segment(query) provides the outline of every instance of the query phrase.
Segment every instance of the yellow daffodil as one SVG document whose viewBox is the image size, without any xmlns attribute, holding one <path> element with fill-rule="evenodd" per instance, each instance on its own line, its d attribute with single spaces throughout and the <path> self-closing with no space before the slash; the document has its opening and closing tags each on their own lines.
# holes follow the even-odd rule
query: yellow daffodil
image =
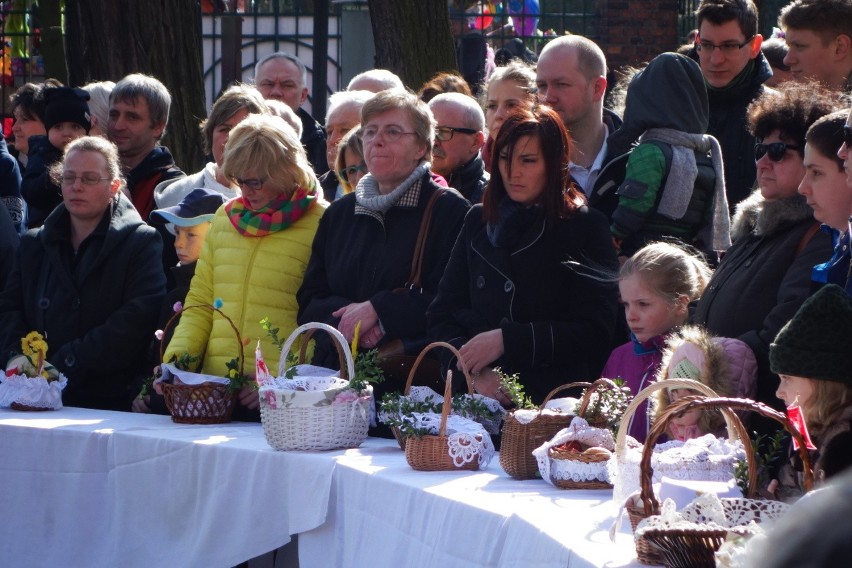
<svg viewBox="0 0 852 568">
<path fill-rule="evenodd" d="M 356 325 L 354 331 L 351 346 L 351 350 L 353 361 L 357 357 L 359 340 L 360 330 L 361 324 L 361 320 L 359 320 Z"/>
<path fill-rule="evenodd" d="M 36 358 L 46 358 L 48 347 L 47 343 L 42 335 L 36 331 L 32 331 L 21 340 L 22 353 L 31 359 Z"/>
</svg>

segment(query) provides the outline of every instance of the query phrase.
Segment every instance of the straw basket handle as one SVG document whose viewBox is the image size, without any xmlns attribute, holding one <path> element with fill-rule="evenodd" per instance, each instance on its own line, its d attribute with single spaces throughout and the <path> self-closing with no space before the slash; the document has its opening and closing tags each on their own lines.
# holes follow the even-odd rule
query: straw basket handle
<svg viewBox="0 0 852 568">
<path fill-rule="evenodd" d="M 803 465 L 805 490 L 809 492 L 813 485 L 813 472 L 806 446 L 801 435 L 789 421 L 785 415 L 764 404 L 747 399 L 720 397 L 688 396 L 673 403 L 663 414 L 651 430 L 643 450 L 640 466 L 641 497 L 646 515 L 657 514 L 659 510 L 659 502 L 653 492 L 652 482 L 653 470 L 651 466 L 651 456 L 655 442 L 665 431 L 669 421 L 691 410 L 698 409 L 717 409 L 754 411 L 763 416 L 777 421 L 797 440 Z M 751 443 L 747 437 L 743 440 L 749 469 L 749 493 L 754 496 L 757 480 L 757 463 Z"/>
<path fill-rule="evenodd" d="M 582 387 L 587 388 L 591 387 L 593 383 L 585 382 L 574 382 L 570 383 L 564 384 L 555 388 L 548 393 L 539 407 L 536 419 L 546 407 L 547 403 L 557 394 L 565 390 L 572 388 Z"/>
<path fill-rule="evenodd" d="M 699 392 L 703 395 L 711 397 L 718 397 L 719 395 L 709 387 L 698 381 L 690 379 L 668 379 L 654 383 L 639 391 L 624 412 L 619 429 L 617 433 L 615 451 L 616 455 L 620 455 L 624 448 L 630 421 L 640 405 L 654 393 L 664 388 L 676 388 L 694 390 Z M 739 433 L 731 416 L 727 411 L 722 411 L 727 427 L 729 439 L 739 439 Z"/>
<path fill-rule="evenodd" d="M 409 395 L 413 380 L 417 369 L 423 359 L 428 352 L 434 348 L 443 347 L 451 351 L 456 357 L 459 366 L 464 374 L 468 388 L 468 394 L 474 394 L 471 376 L 457 349 L 452 345 L 446 342 L 433 342 L 424 347 L 415 360 L 411 368 L 404 387 L 403 393 L 404 397 Z"/>
<path fill-rule="evenodd" d="M 440 426 L 439 431 L 439 437 L 446 437 L 447 420 L 451 410 L 452 402 L 452 371 L 448 371 L 445 383 L 444 399 L 443 401 Z"/>
<path fill-rule="evenodd" d="M 176 324 L 181 314 L 189 310 L 196 309 L 206 309 L 214 313 L 218 313 L 230 326 L 235 335 L 238 347 L 238 359 L 240 376 L 245 376 L 244 369 L 244 362 L 243 341 L 240 332 L 231 319 L 220 309 L 210 305 L 199 304 L 195 305 L 183 306 L 181 310 L 174 313 L 168 320 L 163 329 L 164 335 Z M 166 345 L 164 341 L 160 341 L 159 356 L 161 362 L 166 362 L 163 361 Z"/>
<path fill-rule="evenodd" d="M 321 330 L 325 331 L 331 335 L 339 356 L 341 374 L 346 373 L 345 379 L 350 380 L 355 377 L 354 363 L 350 349 L 343 335 L 335 328 L 329 325 L 318 322 L 309 322 L 295 329 L 287 339 L 281 351 L 279 362 L 278 373 L 280 377 L 285 373 L 287 366 L 287 356 L 294 343 L 299 336 L 306 333 L 314 334 L 314 330 Z M 300 350 L 300 363 L 304 363 L 305 350 Z"/>
</svg>

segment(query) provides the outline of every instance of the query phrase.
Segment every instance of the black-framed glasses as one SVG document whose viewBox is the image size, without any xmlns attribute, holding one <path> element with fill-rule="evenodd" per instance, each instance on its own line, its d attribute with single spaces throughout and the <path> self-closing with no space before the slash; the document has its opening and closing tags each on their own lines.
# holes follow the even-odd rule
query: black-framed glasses
<svg viewBox="0 0 852 568">
<path fill-rule="evenodd" d="M 849 150 L 852 151 L 852 126 L 844 125 L 843 128 L 843 139 L 848 151 Z"/>
<path fill-rule="evenodd" d="M 367 169 L 366 164 L 362 162 L 362 163 L 356 166 L 351 166 L 343 168 L 338 171 L 339 176 L 344 179 L 350 179 L 348 178 L 358 172 L 367 173 Z"/>
<path fill-rule="evenodd" d="M 701 40 L 695 45 L 698 52 L 706 51 L 708 55 L 712 54 L 716 49 L 720 50 L 723 55 L 731 55 L 738 51 L 753 41 L 754 35 L 741 43 L 731 42 L 725 42 L 721 44 L 713 44 L 712 42 Z"/>
<path fill-rule="evenodd" d="M 770 144 L 758 143 L 754 146 L 755 161 L 760 160 L 764 155 L 768 155 L 769 159 L 774 162 L 780 162 L 784 160 L 787 150 L 792 150 L 801 151 L 800 147 L 781 142 L 768 143 Z"/>
<path fill-rule="evenodd" d="M 478 130 L 469 128 L 465 128 L 444 126 L 440 126 L 435 128 L 435 139 L 442 141 L 448 141 L 452 139 L 455 132 L 466 134 L 476 134 Z"/>
<path fill-rule="evenodd" d="M 264 184 L 267 180 L 255 178 L 251 179 L 245 179 L 235 178 L 234 181 L 241 187 L 245 187 L 251 190 L 256 191 L 260 189 Z"/>
<path fill-rule="evenodd" d="M 62 174 L 61 181 L 62 185 L 67 186 L 72 186 L 79 179 L 83 185 L 90 186 L 94 186 L 103 181 L 107 181 L 111 178 L 101 178 L 94 174 L 85 174 L 80 176 L 76 176 L 71 174 Z"/>
</svg>

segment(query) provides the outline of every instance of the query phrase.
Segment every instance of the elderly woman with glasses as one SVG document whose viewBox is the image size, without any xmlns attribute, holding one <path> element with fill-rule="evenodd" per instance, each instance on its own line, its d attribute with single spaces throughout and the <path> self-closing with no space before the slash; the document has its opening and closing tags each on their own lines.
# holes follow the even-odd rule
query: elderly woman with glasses
<svg viewBox="0 0 852 568">
<path fill-rule="evenodd" d="M 814 265 L 829 259 L 832 254 L 831 238 L 820 229 L 811 208 L 797 190 L 805 174 L 804 154 L 807 129 L 819 118 L 837 109 L 836 98 L 814 86 L 787 83 L 778 92 L 762 95 L 748 108 L 749 127 L 757 142 L 755 149 L 758 187 L 751 196 L 739 204 L 732 222 L 732 246 L 726 253 L 696 306 L 692 321 L 706 327 L 713 335 L 737 338 L 749 345 L 758 361 L 758 381 L 757 400 L 778 408 L 779 402 L 774 395 L 779 380 L 769 369 L 769 346 L 782 326 L 792 317 L 811 292 L 811 273 Z"/>
<path fill-rule="evenodd" d="M 296 296 L 311 254 L 311 244 L 327 203 L 318 196 L 318 182 L 308 161 L 305 151 L 292 127 L 278 116 L 252 115 L 234 127 L 224 148 L 224 174 L 241 188 L 241 195 L 227 203 L 216 212 L 202 248 L 184 305 L 211 305 L 221 299 L 221 311 L 233 321 L 244 338 L 260 337 L 264 351 L 269 354 L 276 353 L 276 347 L 263 331 L 259 322 L 266 317 L 279 329 L 282 337 L 288 336 L 296 326 L 297 305 Z M 166 362 L 183 355 L 202 356 L 201 373 L 225 377 L 228 362 L 238 355 L 230 323 L 219 314 L 206 310 L 186 310 L 163 355 Z M 259 419 L 257 390 L 251 387 L 241 389 L 235 419 Z M 251 342 L 242 347 L 245 360 L 254 361 L 255 345 Z"/>
<path fill-rule="evenodd" d="M 299 322 L 320 321 L 336 326 L 351 341 L 356 325 L 360 324 L 359 344 L 366 348 L 378 347 L 385 353 L 416 355 L 426 343 L 426 309 L 435 293 L 469 203 L 454 190 L 440 187 L 431 179 L 430 166 L 435 124 L 429 108 L 414 95 L 401 90 L 386 90 L 371 98 L 362 108 L 360 135 L 368 173 L 360 179 L 354 192 L 332 203 L 320 224 L 303 284 L 299 292 Z M 327 365 L 336 365 L 336 355 L 320 342 L 315 360 Z M 424 244 L 419 254 L 415 246 L 422 234 Z M 413 260 L 420 257 L 419 270 L 413 271 Z"/>
<path fill-rule="evenodd" d="M 46 219 L 42 227 L 24 235 L 0 301 L 0 346 L 7 356 L 21 352 L 21 338 L 34 330 L 44 335 L 49 345 L 47 360 L 69 379 L 62 397 L 65 405 L 114 410 L 129 410 L 133 394 L 130 390 L 133 380 L 143 372 L 146 348 L 156 327 L 159 306 L 165 291 L 165 277 L 161 264 L 161 241 L 155 230 L 145 224 L 130 201 L 120 192 L 122 180 L 117 148 L 102 137 L 82 137 L 69 144 L 54 171 L 64 200 Z"/>
</svg>

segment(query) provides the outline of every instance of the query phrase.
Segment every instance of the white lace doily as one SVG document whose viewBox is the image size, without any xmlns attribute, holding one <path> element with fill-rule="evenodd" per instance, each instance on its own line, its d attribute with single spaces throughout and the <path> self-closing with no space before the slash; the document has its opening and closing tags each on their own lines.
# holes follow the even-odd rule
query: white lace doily
<svg viewBox="0 0 852 568">
<path fill-rule="evenodd" d="M 7 376 L 0 372 L 0 407 L 9 408 L 12 403 L 16 403 L 37 408 L 44 408 L 57 410 L 62 408 L 61 392 L 67 384 L 67 378 L 60 373 L 58 380 L 49 382 L 43 377 L 30 378 L 24 375 L 15 375 Z"/>
<path fill-rule="evenodd" d="M 486 467 L 494 456 L 495 449 L 489 434 L 481 424 L 472 420 L 456 415 L 449 415 L 447 419 L 448 455 L 452 458 L 455 465 L 459 468 L 477 458 L 480 468 Z M 432 435 L 438 435 L 440 430 L 441 415 L 432 413 L 412 413 L 410 417 L 413 427 L 425 429 Z"/>
<path fill-rule="evenodd" d="M 745 451 L 740 441 L 734 442 L 708 434 L 704 436 L 686 441 L 671 441 L 659 444 L 654 448 L 651 460 L 653 471 L 652 482 L 657 483 L 665 476 L 675 479 L 703 481 L 728 481 L 734 477 L 734 470 L 736 463 L 745 459 Z M 628 436 L 625 449 L 610 460 L 610 472 L 614 485 L 613 499 L 617 503 L 623 503 L 629 496 L 640 489 L 639 467 L 643 446 Z"/>
<path fill-rule="evenodd" d="M 566 398 L 555 399 L 549 400 L 545 408 L 540 411 L 535 409 L 520 409 L 513 412 L 513 416 L 520 424 L 527 424 L 540 415 L 573 416 L 579 400 L 575 398 L 566 397 Z"/>
<path fill-rule="evenodd" d="M 477 416 L 476 421 L 482 425 L 490 435 L 499 433 L 505 411 L 497 400 L 478 394 L 471 395 L 465 394 L 464 397 L 471 397 L 484 405 L 491 412 L 497 416 L 493 419 L 487 419 Z M 428 402 L 434 405 L 438 405 L 443 403 L 443 395 L 441 395 L 429 387 L 423 386 L 412 386 L 408 396 L 399 396 L 400 402 L 406 401 L 418 403 L 421 402 Z M 382 410 L 378 411 L 378 420 L 385 423 L 389 418 L 394 420 L 397 416 Z M 474 419 L 475 418 L 463 412 L 458 412 L 454 407 L 451 411 L 451 416 L 462 416 L 466 418 Z"/>
<path fill-rule="evenodd" d="M 542 478 L 552 485 L 554 480 L 587 481 L 601 481 L 609 483 L 610 479 L 607 465 L 608 461 L 588 463 L 571 460 L 552 459 L 549 454 L 550 448 L 572 441 L 576 441 L 586 446 L 593 446 L 602 447 L 611 451 L 615 448 L 612 433 L 607 429 L 593 428 L 582 418 L 577 417 L 573 419 L 570 426 L 561 430 L 550 440 L 532 452 L 536 459 Z"/>
</svg>

